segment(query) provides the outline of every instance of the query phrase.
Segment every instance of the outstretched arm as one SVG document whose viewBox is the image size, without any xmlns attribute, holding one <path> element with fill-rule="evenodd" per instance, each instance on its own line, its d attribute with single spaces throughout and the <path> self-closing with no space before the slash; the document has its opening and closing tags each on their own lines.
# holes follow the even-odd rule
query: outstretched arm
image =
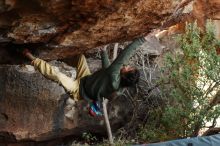
<svg viewBox="0 0 220 146">
<path fill-rule="evenodd" d="M 123 65 L 124 63 L 129 61 L 129 59 L 134 53 L 138 47 L 139 47 L 146 41 L 144 37 L 140 37 L 142 38 L 138 38 L 136 39 L 130 44 L 122 51 L 111 65 L 110 68 L 111 69 L 115 71 L 120 71 L 120 69 Z"/>
<path fill-rule="evenodd" d="M 102 68 L 106 68 L 109 67 L 110 63 L 108 55 L 106 48 L 105 46 L 102 50 L 101 48 L 101 56 L 102 64 Z"/>
<path fill-rule="evenodd" d="M 63 87 L 69 92 L 73 91 L 73 84 L 74 86 L 72 78 L 68 77 L 64 74 L 59 71 L 59 69 L 53 66 L 52 66 L 45 61 L 35 57 L 27 50 L 26 49 L 23 53 L 25 56 L 31 60 L 32 60 L 32 64 L 33 64 L 35 68 L 39 70 L 39 72 L 48 78 L 57 82 L 61 84 L 62 84 Z"/>
</svg>

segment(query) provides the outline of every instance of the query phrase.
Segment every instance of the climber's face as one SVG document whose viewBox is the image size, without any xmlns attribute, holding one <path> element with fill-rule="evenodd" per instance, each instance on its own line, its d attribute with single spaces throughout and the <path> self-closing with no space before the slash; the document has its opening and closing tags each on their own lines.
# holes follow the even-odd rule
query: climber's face
<svg viewBox="0 0 220 146">
<path fill-rule="evenodd" d="M 123 66 L 120 71 L 122 74 L 125 73 L 129 72 L 134 70 L 135 68 L 128 65 L 127 66 Z"/>
<path fill-rule="evenodd" d="M 120 81 L 120 85 L 122 88 L 125 87 L 129 87 L 133 86 L 137 84 L 139 80 L 140 74 L 139 70 L 137 68 L 129 66 L 125 66 L 121 68 L 120 72 L 120 76 L 121 80 Z"/>
</svg>

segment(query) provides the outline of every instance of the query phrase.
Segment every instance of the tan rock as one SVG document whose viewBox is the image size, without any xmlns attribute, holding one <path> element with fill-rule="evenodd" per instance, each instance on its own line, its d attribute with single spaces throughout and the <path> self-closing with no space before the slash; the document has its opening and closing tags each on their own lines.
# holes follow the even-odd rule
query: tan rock
<svg viewBox="0 0 220 146">
<path fill-rule="evenodd" d="M 123 1 L 103 0 L 88 0 L 84 1 L 80 0 L 35 0 L 26 0 L 22 1 L 16 0 L 9 0 L 5 5 L 11 8 L 9 9 L 2 9 L 2 15 L 0 15 L 0 28 L 4 28 L 6 35 L 3 36 L 2 40 L 19 44 L 39 43 L 39 47 L 33 46 L 29 46 L 38 51 L 39 57 L 50 60 L 60 58 L 64 58 L 78 54 L 101 45 L 115 42 L 132 40 L 137 37 L 145 35 L 151 31 L 152 29 L 160 27 L 165 20 L 171 15 L 175 5 L 172 0 L 127 0 Z"/>
</svg>

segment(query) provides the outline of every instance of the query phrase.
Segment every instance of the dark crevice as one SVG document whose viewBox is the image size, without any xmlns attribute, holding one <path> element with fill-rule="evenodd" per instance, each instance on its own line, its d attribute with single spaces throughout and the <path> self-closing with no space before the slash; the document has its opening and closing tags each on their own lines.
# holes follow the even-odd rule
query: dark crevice
<svg viewBox="0 0 220 146">
<path fill-rule="evenodd" d="M 34 44 L 33 43 L 29 44 L 20 44 L 8 43 L 4 43 L 0 45 L 0 52 L 2 56 L 0 59 L 0 63 L 1 65 L 6 64 L 11 64 L 9 65 L 16 64 L 23 64 L 31 61 L 28 60 L 28 59 L 23 56 L 22 51 L 24 48 L 28 48 L 33 54 L 37 56 L 38 52 L 38 48 L 43 46 L 46 44 L 42 43 L 38 43 Z"/>
<path fill-rule="evenodd" d="M 104 139 L 102 138 L 108 138 L 105 136 L 103 137 L 102 135 L 95 133 L 89 133 L 92 135 L 96 135 L 96 140 L 87 141 L 82 135 L 80 136 L 78 135 L 77 137 L 76 135 L 68 136 L 60 138 L 53 139 L 46 141 L 38 141 L 28 140 L 20 141 L 20 142 L 18 141 L 14 142 L 16 141 L 1 143 L 0 141 L 0 146 L 6 146 L 16 144 L 16 145 L 27 146 L 56 146 L 67 145 L 73 142 L 74 141 L 75 141 L 79 144 L 83 144 L 82 145 L 86 143 L 92 144 L 100 142 Z"/>
</svg>

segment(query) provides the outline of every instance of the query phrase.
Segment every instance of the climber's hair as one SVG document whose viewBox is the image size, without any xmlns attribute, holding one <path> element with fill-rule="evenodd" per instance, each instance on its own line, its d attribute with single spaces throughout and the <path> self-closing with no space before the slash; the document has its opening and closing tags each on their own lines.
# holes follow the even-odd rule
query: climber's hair
<svg viewBox="0 0 220 146">
<path fill-rule="evenodd" d="M 135 85 L 139 82 L 140 75 L 140 71 L 138 69 L 134 68 L 134 69 L 124 73 L 121 73 L 121 77 L 120 84 L 121 87 L 131 87 Z"/>
</svg>

